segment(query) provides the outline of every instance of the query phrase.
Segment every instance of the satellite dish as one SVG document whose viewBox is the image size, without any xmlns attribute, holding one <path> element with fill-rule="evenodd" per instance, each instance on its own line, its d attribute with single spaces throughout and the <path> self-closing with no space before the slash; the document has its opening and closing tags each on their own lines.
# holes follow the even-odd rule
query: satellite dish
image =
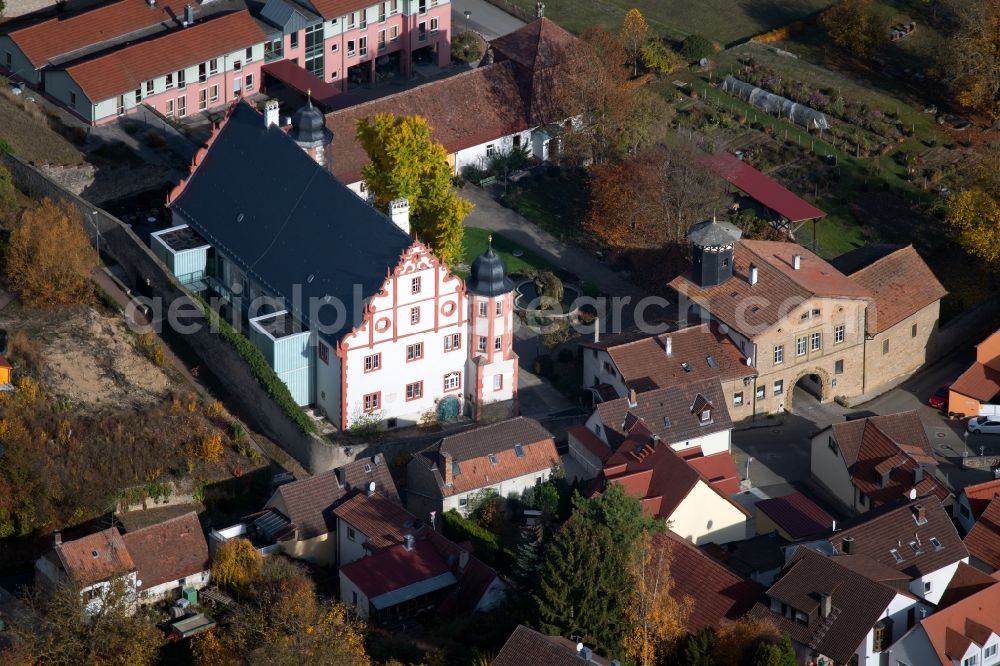
<svg viewBox="0 0 1000 666">
<path fill-rule="evenodd" d="M 374 481 L 370 481 L 368 487 L 370 493 L 374 493 L 376 489 L 376 484 Z"/>
<path fill-rule="evenodd" d="M 909 492 L 909 499 L 914 500 L 917 496 L 917 492 L 915 488 L 911 488 Z"/>
<path fill-rule="evenodd" d="M 582 642 L 578 642 L 576 646 L 576 648 L 577 652 L 581 652 L 585 646 L 584 645 Z"/>
</svg>

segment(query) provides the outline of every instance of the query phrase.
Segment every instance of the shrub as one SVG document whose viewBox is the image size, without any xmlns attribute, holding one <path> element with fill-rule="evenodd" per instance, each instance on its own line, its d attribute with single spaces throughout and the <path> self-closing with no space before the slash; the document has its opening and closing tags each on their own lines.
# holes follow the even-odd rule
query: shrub
<svg viewBox="0 0 1000 666">
<path fill-rule="evenodd" d="M 251 583 L 260 579 L 263 567 L 263 558 L 248 539 L 236 538 L 220 544 L 213 559 L 211 571 L 213 582 L 221 586 L 236 592 L 246 592 Z"/>
<path fill-rule="evenodd" d="M 703 36 L 699 35 L 690 35 L 683 40 L 681 47 L 681 54 L 689 60 L 699 60 L 712 56 L 715 52 L 714 46 L 710 40 Z"/>
<path fill-rule="evenodd" d="M 224 451 L 222 443 L 222 439 L 220 433 L 214 433 L 203 438 L 199 443 L 197 451 L 198 456 L 207 462 L 212 463 L 218 462 L 222 457 Z"/>
<path fill-rule="evenodd" d="M 445 536 L 455 542 L 468 541 L 472 543 L 477 557 L 494 567 L 502 562 L 510 562 L 513 554 L 501 545 L 497 536 L 477 523 L 462 516 L 453 509 L 443 514 L 443 526 Z"/>
</svg>

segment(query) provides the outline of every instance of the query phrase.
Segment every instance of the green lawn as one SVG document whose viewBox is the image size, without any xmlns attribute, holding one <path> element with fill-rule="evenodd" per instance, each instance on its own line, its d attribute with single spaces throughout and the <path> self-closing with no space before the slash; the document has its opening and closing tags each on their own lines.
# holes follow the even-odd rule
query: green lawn
<svg viewBox="0 0 1000 666">
<path fill-rule="evenodd" d="M 584 236 L 581 224 L 589 205 L 589 196 L 586 171 L 582 169 L 548 166 L 537 169 L 511 186 L 500 198 L 500 203 L 512 209 L 561 240 L 574 240 Z"/>
<path fill-rule="evenodd" d="M 641 11 L 653 29 L 662 35 L 678 39 L 690 34 L 701 34 L 724 45 L 743 40 L 755 35 L 793 22 L 816 12 L 832 4 L 832 0 L 745 0 L 546 0 L 546 15 L 570 31 L 579 33 L 597 24 L 615 30 L 619 29 L 626 10 L 635 7 Z M 534 16 L 535 0 L 514 0 L 515 4 Z"/>
<path fill-rule="evenodd" d="M 538 270 L 554 270 L 553 266 L 539 255 L 518 245 L 501 235 L 492 233 L 492 245 L 495 252 L 503 259 L 509 273 L 519 273 L 524 274 Z M 489 243 L 488 238 L 491 234 L 489 230 L 473 227 L 466 227 L 463 242 L 463 255 L 462 262 L 469 267 L 475 259 L 487 249 Z M 455 270 L 456 274 L 464 278 L 468 276 L 468 270 Z M 523 254 L 516 258 L 512 253 L 516 250 L 520 250 Z"/>
</svg>

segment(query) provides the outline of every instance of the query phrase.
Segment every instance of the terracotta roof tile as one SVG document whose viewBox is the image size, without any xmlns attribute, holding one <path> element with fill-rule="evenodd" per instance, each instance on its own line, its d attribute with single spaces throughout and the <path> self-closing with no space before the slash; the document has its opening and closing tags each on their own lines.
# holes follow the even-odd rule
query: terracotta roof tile
<svg viewBox="0 0 1000 666">
<path fill-rule="evenodd" d="M 994 498 L 982 513 L 973 527 L 966 536 L 964 542 L 971 555 L 990 566 L 995 570 L 1000 570 L 1000 498 Z"/>
<path fill-rule="evenodd" d="M 71 541 L 55 546 L 55 553 L 63 569 L 74 583 L 81 586 L 86 586 L 118 576 L 135 570 L 135 564 L 119 531 L 114 527 Z"/>
<path fill-rule="evenodd" d="M 847 465 L 852 466 L 857 462 L 861 451 L 864 432 L 869 425 L 873 426 L 892 441 L 909 445 L 915 445 L 925 450 L 931 450 L 927 435 L 916 411 L 910 411 L 835 423 L 831 427 L 836 442 Z"/>
<path fill-rule="evenodd" d="M 723 496 L 729 497 L 740 492 L 740 480 L 733 456 L 726 451 L 708 456 L 698 455 L 683 455 L 688 464 L 701 474 L 704 479 Z"/>
<path fill-rule="evenodd" d="M 873 293 L 875 301 L 875 313 L 869 311 L 867 324 L 870 333 L 881 333 L 945 296 L 947 292 L 912 245 L 908 245 L 851 274 L 850 278 Z"/>
<path fill-rule="evenodd" d="M 331 146 L 334 175 L 345 184 L 360 181 L 362 168 L 370 162 L 366 153 L 356 138 L 357 122 L 363 118 L 372 118 L 379 113 L 391 113 L 397 116 L 422 116 L 431 124 L 431 137 L 451 153 L 530 128 L 512 67 L 506 63 L 498 63 L 427 83 L 399 93 L 332 112 L 326 115 L 326 124 L 334 136 Z M 350 95 L 343 95 L 346 104 L 351 99 Z"/>
<path fill-rule="evenodd" d="M 988 402 L 1000 393 L 1000 372 L 981 363 L 975 362 L 950 385 L 950 390 L 975 399 L 983 403 Z"/>
<path fill-rule="evenodd" d="M 991 585 L 980 590 L 955 603 L 945 607 L 939 606 L 935 612 L 921 620 L 920 625 L 942 664 L 952 664 L 952 660 L 963 657 L 970 644 L 976 640 L 985 640 L 987 632 L 1000 633 L 1000 585 Z"/>
<path fill-rule="evenodd" d="M 978 519 L 983 512 L 994 498 L 1000 494 L 1000 479 L 995 479 L 977 484 L 966 486 L 962 491 L 968 500 L 972 513 L 974 519 Z"/>
<path fill-rule="evenodd" d="M 567 428 L 567 434 L 571 435 L 593 454 L 602 462 L 610 456 L 611 452 L 609 447 L 583 424 L 579 424 Z"/>
<path fill-rule="evenodd" d="M 492 666 L 523 666 L 527 664 L 544 664 L 548 666 L 580 666 L 583 662 L 577 653 L 575 643 L 565 638 L 545 635 L 519 624 L 492 662 Z M 601 666 L 609 666 L 609 661 L 594 654 L 591 658 L 591 663 Z"/>
<path fill-rule="evenodd" d="M 138 590 L 148 589 L 167 582 L 175 581 L 210 569 L 208 546 L 197 513 L 191 512 L 184 515 L 125 534 L 123 539 L 137 570 L 137 577 L 142 583 Z"/>
<path fill-rule="evenodd" d="M 964 562 L 960 562 L 945 591 L 942 595 L 937 605 L 939 609 L 946 608 L 965 599 L 965 598 L 997 583 L 998 581 L 986 573 Z"/>
<path fill-rule="evenodd" d="M 760 501 L 755 505 L 757 510 L 768 516 L 794 540 L 820 534 L 828 531 L 832 528 L 833 518 L 800 492 L 794 492 L 784 496 Z"/>
<path fill-rule="evenodd" d="M 370 601 L 376 597 L 448 573 L 449 569 L 448 565 L 429 541 L 423 540 L 415 543 L 412 549 L 408 550 L 402 545 L 396 545 L 341 566 L 339 572 L 353 582 L 365 595 Z"/>
<path fill-rule="evenodd" d="M 240 11 L 212 19 L 139 43 L 70 66 L 65 69 L 92 102 L 99 102 L 139 88 L 145 81 L 221 55 L 227 54 L 264 41 L 266 36 L 261 27 L 248 11 Z"/>
<path fill-rule="evenodd" d="M 185 5 L 190 4 L 190 0 L 161 0 L 151 9 L 145 0 L 121 0 L 67 18 L 57 17 L 12 32 L 8 35 L 22 51 L 35 68 L 41 68 L 53 58 L 94 45 L 113 42 L 134 32 L 160 24 L 165 28 L 180 26 L 177 17 L 182 17 Z"/>
<path fill-rule="evenodd" d="M 350 12 L 366 8 L 368 4 L 362 0 L 308 0 L 307 4 L 312 6 L 324 19 L 330 19 L 337 18 Z"/>
<path fill-rule="evenodd" d="M 726 180 L 765 206 L 792 222 L 823 218 L 826 213 L 807 202 L 765 174 L 729 153 L 721 153 L 702 157 L 700 161 L 720 177 Z"/>
<path fill-rule="evenodd" d="M 406 534 L 415 535 L 426 527 L 422 522 L 401 506 L 377 493 L 370 496 L 363 493 L 358 493 L 332 510 L 335 516 L 343 520 L 367 537 L 365 544 L 370 551 L 378 551 L 402 543 Z"/>
</svg>

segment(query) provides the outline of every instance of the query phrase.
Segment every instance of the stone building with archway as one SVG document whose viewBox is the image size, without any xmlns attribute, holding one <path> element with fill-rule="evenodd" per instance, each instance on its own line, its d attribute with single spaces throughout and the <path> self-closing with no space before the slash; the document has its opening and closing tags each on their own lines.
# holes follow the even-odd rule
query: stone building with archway
<svg viewBox="0 0 1000 666">
<path fill-rule="evenodd" d="M 829 263 L 797 243 L 741 239 L 741 231 L 730 223 L 713 220 L 695 225 L 688 231 L 693 253 L 693 270 L 670 281 L 677 295 L 681 316 L 716 321 L 758 372 L 751 401 L 754 415 L 790 410 L 794 386 L 800 385 L 824 403 L 840 397 L 850 400 L 875 395 L 899 383 L 923 365 L 936 336 L 940 300 L 946 292 L 912 247 L 874 246 L 855 251 Z"/>
</svg>

